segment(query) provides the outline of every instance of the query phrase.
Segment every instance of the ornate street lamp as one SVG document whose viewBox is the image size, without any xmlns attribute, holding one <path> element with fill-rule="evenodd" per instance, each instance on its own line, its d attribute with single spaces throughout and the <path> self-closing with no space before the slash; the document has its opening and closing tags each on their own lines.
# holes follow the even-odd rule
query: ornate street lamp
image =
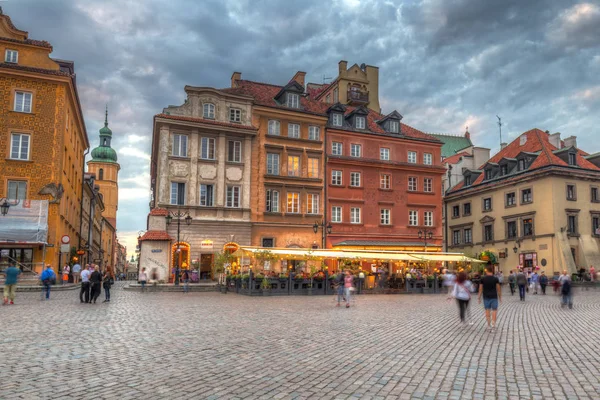
<svg viewBox="0 0 600 400">
<path fill-rule="evenodd" d="M 2 216 L 6 216 L 8 212 L 11 205 L 8 200 L 9 199 L 4 198 L 2 199 L 0 199 L 1 205 L 0 204 L 0 209 Z"/>
<path fill-rule="evenodd" d="M 433 238 L 433 231 L 421 230 L 420 231 L 419 229 L 418 234 L 419 239 L 422 239 L 424 243 L 425 250 L 427 253 L 427 244 L 428 240 L 432 240 Z"/>
<path fill-rule="evenodd" d="M 177 247 L 176 251 L 177 253 L 175 270 L 175 274 L 174 285 L 177 286 L 179 285 L 179 281 L 180 243 L 180 228 L 181 220 L 183 219 L 187 225 L 191 225 L 193 218 L 190 216 L 188 211 L 180 211 L 178 208 L 177 211 L 169 211 L 168 215 L 164 218 L 166 218 L 167 225 L 170 225 L 174 218 L 177 222 Z"/>
<path fill-rule="evenodd" d="M 325 242 L 326 234 L 331 234 L 332 230 L 332 226 L 331 223 L 325 223 L 325 221 L 316 221 L 313 225 L 313 231 L 316 235 L 317 234 L 320 227 L 322 230 L 322 248 L 326 248 Z"/>
</svg>

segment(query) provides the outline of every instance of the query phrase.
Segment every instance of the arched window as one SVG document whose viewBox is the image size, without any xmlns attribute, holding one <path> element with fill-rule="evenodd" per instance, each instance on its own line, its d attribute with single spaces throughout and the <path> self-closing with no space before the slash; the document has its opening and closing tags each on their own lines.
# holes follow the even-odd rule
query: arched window
<svg viewBox="0 0 600 400">
<path fill-rule="evenodd" d="M 104 173 L 102 167 L 99 171 L 99 180 L 103 180 L 103 175 Z"/>
<path fill-rule="evenodd" d="M 210 103 L 204 103 L 203 108 L 203 117 L 206 118 L 214 119 L 215 117 L 215 108 L 214 104 Z"/>
<path fill-rule="evenodd" d="M 107 139 L 104 139 L 104 143 L 103 143 L 105 147 L 107 144 Z"/>
</svg>

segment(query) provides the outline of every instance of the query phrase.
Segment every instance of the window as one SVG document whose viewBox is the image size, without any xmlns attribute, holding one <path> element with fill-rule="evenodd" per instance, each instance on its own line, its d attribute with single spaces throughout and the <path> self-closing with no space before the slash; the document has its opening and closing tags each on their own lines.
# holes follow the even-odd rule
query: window
<svg viewBox="0 0 600 400">
<path fill-rule="evenodd" d="M 359 144 L 351 144 L 351 154 L 349 154 L 353 157 L 361 157 L 361 145 Z"/>
<path fill-rule="evenodd" d="M 516 204 L 516 194 L 513 192 L 511 192 L 506 194 L 506 206 L 508 207 L 515 206 Z"/>
<path fill-rule="evenodd" d="M 569 153 L 568 156 L 568 164 L 571 165 L 577 165 L 576 153 Z"/>
<path fill-rule="evenodd" d="M 333 126 L 336 126 L 341 127 L 343 123 L 343 121 L 342 114 L 338 113 L 334 113 L 332 116 L 332 122 Z"/>
<path fill-rule="evenodd" d="M 317 141 L 320 140 L 320 128 L 316 126 L 309 126 L 309 140 L 313 140 Z"/>
<path fill-rule="evenodd" d="M 485 225 L 484 228 L 484 241 L 487 242 L 493 241 L 493 225 Z"/>
<path fill-rule="evenodd" d="M 262 241 L 262 247 L 266 247 L 270 248 L 274 247 L 274 238 L 263 238 Z"/>
<path fill-rule="evenodd" d="M 598 188 L 594 187 L 592 187 L 591 190 L 591 201 L 594 202 L 600 202 L 600 200 L 598 192 Z"/>
<path fill-rule="evenodd" d="M 267 153 L 267 169 L 266 173 L 269 175 L 279 175 L 279 154 L 273 153 Z"/>
<path fill-rule="evenodd" d="M 521 203 L 524 204 L 532 203 L 532 189 L 523 189 L 521 192 Z"/>
<path fill-rule="evenodd" d="M 353 224 L 360 224 L 361 222 L 361 208 L 356 207 L 352 207 L 350 210 L 350 222 Z"/>
<path fill-rule="evenodd" d="M 288 164 L 287 168 L 288 176 L 296 176 L 296 177 L 300 176 L 300 157 L 298 156 L 288 156 Z"/>
<path fill-rule="evenodd" d="M 471 203 L 467 203 L 463 204 L 463 215 L 466 216 L 471 215 Z"/>
<path fill-rule="evenodd" d="M 502 165 L 500 168 L 500 175 L 503 176 L 508 174 L 508 169 L 507 165 Z"/>
<path fill-rule="evenodd" d="M 280 135 L 280 121 L 276 120 L 269 120 L 268 125 L 268 134 L 271 135 Z"/>
<path fill-rule="evenodd" d="M 332 213 L 331 218 L 333 223 L 341 223 L 342 221 L 342 207 L 338 206 L 333 206 L 332 209 Z"/>
<path fill-rule="evenodd" d="M 201 184 L 200 187 L 200 206 L 211 207 L 213 206 L 214 192 L 214 187 L 213 185 Z"/>
<path fill-rule="evenodd" d="M 307 194 L 307 214 L 319 214 L 319 200 L 320 196 L 317 194 Z"/>
<path fill-rule="evenodd" d="M 297 94 L 292 93 L 288 93 L 286 99 L 286 103 L 287 107 L 294 108 L 299 108 L 299 95 Z"/>
<path fill-rule="evenodd" d="M 356 117 L 356 128 L 359 129 L 365 129 L 365 118 L 363 117 Z"/>
<path fill-rule="evenodd" d="M 515 221 L 508 221 L 507 223 L 507 227 L 506 238 L 509 239 L 513 239 L 517 238 L 518 234 L 517 229 L 517 222 Z"/>
<path fill-rule="evenodd" d="M 576 200 L 576 192 L 575 185 L 567 185 L 567 200 Z"/>
<path fill-rule="evenodd" d="M 104 171 L 101 167 L 99 170 L 99 176 L 98 180 L 104 180 Z"/>
<path fill-rule="evenodd" d="M 18 63 L 18 51 L 13 50 L 9 50 L 7 49 L 5 53 L 5 62 L 8 63 Z"/>
<path fill-rule="evenodd" d="M 424 192 L 432 192 L 432 179 L 430 178 L 424 178 Z"/>
<path fill-rule="evenodd" d="M 523 226 L 523 236 L 529 236 L 533 235 L 533 219 L 531 218 L 526 218 L 522 220 Z"/>
<path fill-rule="evenodd" d="M 390 149 L 388 148 L 380 148 L 380 160 L 388 161 L 390 158 Z"/>
<path fill-rule="evenodd" d="M 214 160 L 215 158 L 215 139 L 213 138 L 202 137 L 201 140 L 201 152 L 200 157 L 201 159 Z"/>
<path fill-rule="evenodd" d="M 519 161 L 518 159 L 518 171 L 522 171 L 526 169 L 526 164 L 524 159 L 520 159 Z"/>
<path fill-rule="evenodd" d="M 409 151 L 408 154 L 408 162 L 411 163 L 417 163 L 417 153 L 413 151 Z"/>
<path fill-rule="evenodd" d="M 228 141 L 228 161 L 230 162 L 234 162 L 238 163 L 241 162 L 241 142 L 239 141 Z"/>
<path fill-rule="evenodd" d="M 428 153 L 424 153 L 423 156 L 423 164 L 428 165 L 432 165 L 432 154 Z"/>
<path fill-rule="evenodd" d="M 334 88 L 333 95 L 333 102 L 336 103 L 339 101 L 338 88 L 336 88 L 338 87 Z"/>
<path fill-rule="evenodd" d="M 27 92 L 23 92 L 17 91 L 15 94 L 15 98 L 14 111 L 28 113 L 32 113 L 32 93 Z"/>
<path fill-rule="evenodd" d="M 279 191 L 270 189 L 266 191 L 266 211 L 269 212 L 279 212 Z"/>
<path fill-rule="evenodd" d="M 427 211 L 425 212 L 424 213 L 424 224 L 429 227 L 433 226 L 433 212 L 431 211 Z"/>
<path fill-rule="evenodd" d="M 327 94 L 326 98 L 326 102 L 329 103 L 331 103 L 331 95 L 329 94 Z"/>
<path fill-rule="evenodd" d="M 453 218 L 457 218 L 460 217 L 460 208 L 457 204 L 456 206 L 453 206 L 453 210 L 452 215 Z"/>
<path fill-rule="evenodd" d="M 175 205 L 184 205 L 185 203 L 185 183 L 177 182 L 172 182 L 171 185 L 171 193 L 170 204 Z"/>
<path fill-rule="evenodd" d="M 490 198 L 486 198 L 484 199 L 483 200 L 483 211 L 491 211 L 492 209 L 492 199 Z"/>
<path fill-rule="evenodd" d="M 465 184 L 465 186 L 470 186 L 472 182 L 471 181 L 471 177 L 472 176 L 469 175 L 465 176 L 464 180 Z"/>
<path fill-rule="evenodd" d="M 214 119 L 215 117 L 215 108 L 214 104 L 210 103 L 204 103 L 203 106 L 203 117 L 209 119 Z"/>
<path fill-rule="evenodd" d="M 361 185 L 361 173 L 359 172 L 351 172 L 350 177 L 350 186 L 353 187 L 360 187 Z"/>
<path fill-rule="evenodd" d="M 238 186 L 227 186 L 226 193 L 226 207 L 233 208 L 239 208 L 240 206 L 240 187 Z"/>
<path fill-rule="evenodd" d="M 300 138 L 300 125 L 298 124 L 291 123 L 289 124 L 288 125 L 288 137 L 293 138 Z"/>
<path fill-rule="evenodd" d="M 380 214 L 380 224 L 383 225 L 390 225 L 390 210 L 388 209 L 381 209 Z"/>
<path fill-rule="evenodd" d="M 596 236 L 600 235 L 600 216 L 593 216 L 592 219 L 592 235 L 596 235 Z"/>
<path fill-rule="evenodd" d="M 418 211 L 412 210 L 410 210 L 409 213 L 409 225 L 412 226 L 418 226 Z"/>
<path fill-rule="evenodd" d="M 342 143 L 338 142 L 332 142 L 332 155 L 343 155 L 343 147 Z"/>
<path fill-rule="evenodd" d="M 567 230 L 568 234 L 573 234 L 571 235 L 577 234 L 577 219 L 576 215 L 568 215 L 568 223 Z"/>
<path fill-rule="evenodd" d="M 493 171 L 489 169 L 485 170 L 485 180 L 487 180 L 492 179 L 493 175 Z"/>
<path fill-rule="evenodd" d="M 387 174 L 382 174 L 380 177 L 380 188 L 383 189 L 390 189 L 391 187 L 391 176 Z"/>
<path fill-rule="evenodd" d="M 332 179 L 331 184 L 334 185 L 342 185 L 342 171 L 336 170 L 332 170 Z"/>
<path fill-rule="evenodd" d="M 398 133 L 399 131 L 399 122 L 397 121 L 391 121 L 390 120 L 389 125 L 390 132 L 394 133 Z"/>
<path fill-rule="evenodd" d="M 454 230 L 453 233 L 453 245 L 459 245 L 460 243 L 461 234 L 460 230 Z"/>
<path fill-rule="evenodd" d="M 408 191 L 417 191 L 418 188 L 417 179 L 416 177 L 409 177 L 408 180 Z"/>
<path fill-rule="evenodd" d="M 470 228 L 465 228 L 463 232 L 464 236 L 464 243 L 465 243 L 469 244 L 472 243 L 472 229 Z"/>
<path fill-rule="evenodd" d="M 230 116 L 229 118 L 231 122 L 240 123 L 241 121 L 241 111 L 240 109 L 232 108 L 230 110 Z"/>
<path fill-rule="evenodd" d="M 319 159 L 317 158 L 308 158 L 308 177 L 311 178 L 319 178 Z"/>
<path fill-rule="evenodd" d="M 25 200 L 27 197 L 27 181 L 18 181 L 8 180 L 8 199 L 13 200 Z"/>
<path fill-rule="evenodd" d="M 288 192 L 287 195 L 287 212 L 290 213 L 299 213 L 299 193 L 292 192 Z"/>
<path fill-rule="evenodd" d="M 29 152 L 30 136 L 26 134 L 13 133 L 11 136 L 11 154 L 10 158 L 20 160 L 29 160 Z"/>
</svg>

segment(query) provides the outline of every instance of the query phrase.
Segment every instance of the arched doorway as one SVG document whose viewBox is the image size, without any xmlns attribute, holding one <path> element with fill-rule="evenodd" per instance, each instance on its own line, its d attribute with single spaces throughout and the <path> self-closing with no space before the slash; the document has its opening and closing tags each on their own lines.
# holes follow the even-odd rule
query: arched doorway
<svg viewBox="0 0 600 400">
<path fill-rule="evenodd" d="M 191 247 L 189 243 L 185 242 L 179 242 L 172 245 L 172 262 L 171 281 L 174 281 L 175 274 L 175 270 L 178 266 L 180 272 L 185 269 L 189 269 L 191 264 L 190 260 L 191 254 Z"/>
</svg>

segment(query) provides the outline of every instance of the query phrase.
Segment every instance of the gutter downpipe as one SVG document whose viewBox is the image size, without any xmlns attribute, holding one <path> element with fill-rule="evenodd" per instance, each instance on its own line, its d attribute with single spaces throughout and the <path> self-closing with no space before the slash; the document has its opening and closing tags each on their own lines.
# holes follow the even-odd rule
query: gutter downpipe
<svg viewBox="0 0 600 400">
<path fill-rule="evenodd" d="M 81 249 L 81 239 L 83 223 L 83 200 L 84 196 L 85 174 L 85 159 L 87 155 L 88 155 L 90 150 L 89 151 L 89 147 L 84 153 L 83 161 L 82 166 L 82 177 L 81 188 L 80 211 L 80 225 L 78 241 L 78 247 L 77 251 Z"/>
</svg>

